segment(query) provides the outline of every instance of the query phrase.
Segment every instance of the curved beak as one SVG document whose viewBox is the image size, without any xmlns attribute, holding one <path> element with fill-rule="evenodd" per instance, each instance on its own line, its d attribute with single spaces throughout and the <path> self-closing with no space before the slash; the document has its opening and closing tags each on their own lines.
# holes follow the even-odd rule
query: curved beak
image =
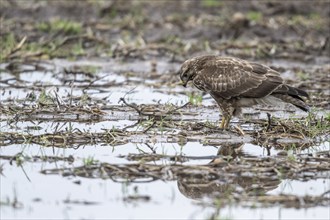
<svg viewBox="0 0 330 220">
<path fill-rule="evenodd" d="M 178 84 L 183 86 L 186 87 L 189 80 L 190 79 L 182 79 L 180 76 L 181 82 Z M 180 73 L 180 75 L 181 75 L 181 74 Z"/>
<path fill-rule="evenodd" d="M 182 81 L 178 84 L 183 86 L 186 87 L 187 85 L 188 81 L 184 82 L 185 81 Z"/>
</svg>

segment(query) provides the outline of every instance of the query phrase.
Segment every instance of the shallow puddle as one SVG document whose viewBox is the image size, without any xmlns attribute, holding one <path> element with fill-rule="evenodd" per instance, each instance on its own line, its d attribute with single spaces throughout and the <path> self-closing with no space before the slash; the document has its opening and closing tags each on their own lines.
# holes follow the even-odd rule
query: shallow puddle
<svg viewBox="0 0 330 220">
<path fill-rule="evenodd" d="M 210 97 L 191 88 L 185 89 L 178 85 L 174 76 L 179 64 L 163 61 L 157 62 L 157 68 L 149 61 L 137 61 L 127 64 L 115 60 L 99 61 L 73 61 L 55 60 L 43 66 L 45 71 L 31 72 L 23 71 L 18 79 L 7 73 L 1 73 L 1 115 L 0 119 L 1 195 L 1 217 L 6 218 L 44 218 L 48 216 L 55 218 L 113 218 L 136 219 L 144 218 L 205 219 L 213 217 L 234 219 L 259 218 L 263 219 L 280 218 L 320 219 L 329 217 L 330 186 L 329 145 L 327 133 L 314 134 L 312 128 L 305 130 L 299 127 L 299 132 L 295 131 L 295 124 L 309 115 L 288 106 L 277 107 L 261 106 L 245 109 L 242 118 L 234 118 L 228 131 L 218 130 L 218 123 L 221 118 L 216 104 Z M 92 74 L 81 72 L 79 77 L 69 72 L 78 66 L 97 66 L 97 72 Z M 329 111 L 316 107 L 314 120 L 322 125 Z M 284 61 L 273 61 L 275 66 L 282 66 Z M 268 118 L 266 111 L 271 112 L 272 122 Z M 284 65 L 288 68 L 296 68 L 296 64 L 291 66 Z M 188 100 L 196 103 L 187 105 Z"/>
<path fill-rule="evenodd" d="M 53 218 L 109 218 L 132 218 L 137 219 L 142 218 L 173 218 L 194 219 L 207 218 L 215 214 L 223 218 L 229 218 L 240 219 L 244 212 L 244 218 L 263 218 L 267 219 L 274 218 L 312 218 L 321 219 L 329 215 L 328 206 L 308 208 L 303 213 L 293 207 L 287 208 L 276 205 L 268 205 L 268 207 L 261 207 L 247 208 L 245 203 L 240 204 L 230 203 L 221 205 L 221 191 L 214 191 L 219 201 L 219 205 L 208 205 L 215 197 L 208 198 L 212 193 L 208 191 L 201 197 L 191 197 L 187 191 L 178 190 L 178 181 L 173 180 L 165 181 L 158 180 L 150 182 L 143 182 L 132 183 L 124 179 L 92 179 L 75 176 L 45 175 L 39 172 L 43 170 L 57 168 L 67 168 L 82 165 L 84 159 L 92 155 L 94 159 L 113 164 L 124 164 L 131 163 L 117 156 L 134 153 L 138 154 L 142 152 L 148 153 L 152 151 L 143 145 L 127 144 L 115 147 L 105 146 L 88 146 L 76 149 L 58 149 L 33 146 L 12 146 L 1 149 L 1 155 L 13 155 L 24 150 L 24 154 L 44 157 L 48 155 L 53 156 L 66 157 L 73 155 L 74 163 L 61 161 L 51 162 L 40 161 L 34 162 L 26 162 L 21 166 L 17 166 L 13 160 L 13 165 L 2 159 L 3 175 L 1 179 L 1 190 L 2 202 L 9 202 L 8 206 L 2 205 L 1 214 L 4 219 L 8 217 L 17 219 L 26 218 L 43 218 L 51 214 Z M 297 180 L 283 179 L 274 183 L 267 195 L 278 195 L 285 194 L 301 196 L 319 196 L 329 191 L 329 177 L 301 182 Z M 178 153 L 178 146 L 166 144 L 155 146 L 157 153 L 178 154 L 193 156 L 214 156 L 217 150 L 213 147 L 204 147 L 195 143 L 185 145 Z M 190 160 L 186 164 L 207 164 L 209 159 L 202 160 Z M 163 165 L 171 164 L 168 160 L 157 162 Z M 203 191 L 203 185 L 194 187 Z M 178 212 L 171 212 L 167 210 L 185 210 Z M 15 201 L 15 210 L 10 206 Z M 219 184 L 228 184 L 224 187 L 229 187 L 228 183 L 220 182 Z M 246 148 L 252 146 L 247 143 Z M 304 205 L 303 200 L 298 203 Z M 330 198 L 327 193 L 325 197 Z"/>
</svg>

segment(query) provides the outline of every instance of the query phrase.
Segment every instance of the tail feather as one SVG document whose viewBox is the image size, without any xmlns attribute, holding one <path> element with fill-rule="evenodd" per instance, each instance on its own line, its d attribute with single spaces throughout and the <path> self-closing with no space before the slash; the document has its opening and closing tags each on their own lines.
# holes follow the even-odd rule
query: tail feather
<svg viewBox="0 0 330 220">
<path fill-rule="evenodd" d="M 285 102 L 290 103 L 304 111 L 309 112 L 310 110 L 309 106 L 300 98 L 302 97 L 290 95 L 284 94 L 271 94 L 274 96 L 280 99 Z"/>
<path fill-rule="evenodd" d="M 309 97 L 308 93 L 301 89 L 293 87 L 284 84 L 280 86 L 274 91 L 272 92 L 275 94 L 286 94 L 292 96 L 296 96 L 297 99 L 303 100 L 300 96 L 307 97 L 307 98 Z"/>
<path fill-rule="evenodd" d="M 303 90 L 283 84 L 284 85 L 279 86 L 276 90 L 273 91 L 271 95 L 272 95 L 282 100 L 282 101 L 290 103 L 303 110 L 304 111 L 308 112 L 310 108 L 309 107 L 305 102 L 303 98 L 301 97 L 309 97 L 308 93 Z"/>
</svg>

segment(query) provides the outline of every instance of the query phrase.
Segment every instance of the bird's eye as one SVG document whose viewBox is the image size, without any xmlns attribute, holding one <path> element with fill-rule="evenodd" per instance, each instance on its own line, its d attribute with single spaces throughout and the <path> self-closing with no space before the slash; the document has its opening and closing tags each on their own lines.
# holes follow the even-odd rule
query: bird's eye
<svg viewBox="0 0 330 220">
<path fill-rule="evenodd" d="M 182 80 L 187 80 L 188 79 L 188 75 L 187 72 L 184 72 L 181 77 Z"/>
</svg>

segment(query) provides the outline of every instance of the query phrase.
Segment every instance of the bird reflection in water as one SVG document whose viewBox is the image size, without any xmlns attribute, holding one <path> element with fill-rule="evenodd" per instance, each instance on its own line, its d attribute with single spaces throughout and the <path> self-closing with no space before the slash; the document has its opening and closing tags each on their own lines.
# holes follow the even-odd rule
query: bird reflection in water
<svg viewBox="0 0 330 220">
<path fill-rule="evenodd" d="M 197 200 L 201 200 L 204 198 L 219 198 L 239 197 L 243 194 L 249 196 L 263 195 L 272 190 L 278 187 L 281 181 L 276 176 L 268 177 L 264 175 L 250 175 L 232 172 L 226 172 L 226 168 L 233 160 L 243 158 L 241 159 L 255 157 L 246 153 L 242 150 L 244 143 L 234 143 L 229 144 L 225 144 L 220 147 L 217 154 L 221 157 L 212 160 L 209 164 L 212 168 L 220 169 L 216 171 L 218 175 L 213 175 L 209 173 L 204 175 L 202 172 L 198 175 L 187 175 L 178 178 L 178 188 L 181 193 L 188 198 Z"/>
</svg>

